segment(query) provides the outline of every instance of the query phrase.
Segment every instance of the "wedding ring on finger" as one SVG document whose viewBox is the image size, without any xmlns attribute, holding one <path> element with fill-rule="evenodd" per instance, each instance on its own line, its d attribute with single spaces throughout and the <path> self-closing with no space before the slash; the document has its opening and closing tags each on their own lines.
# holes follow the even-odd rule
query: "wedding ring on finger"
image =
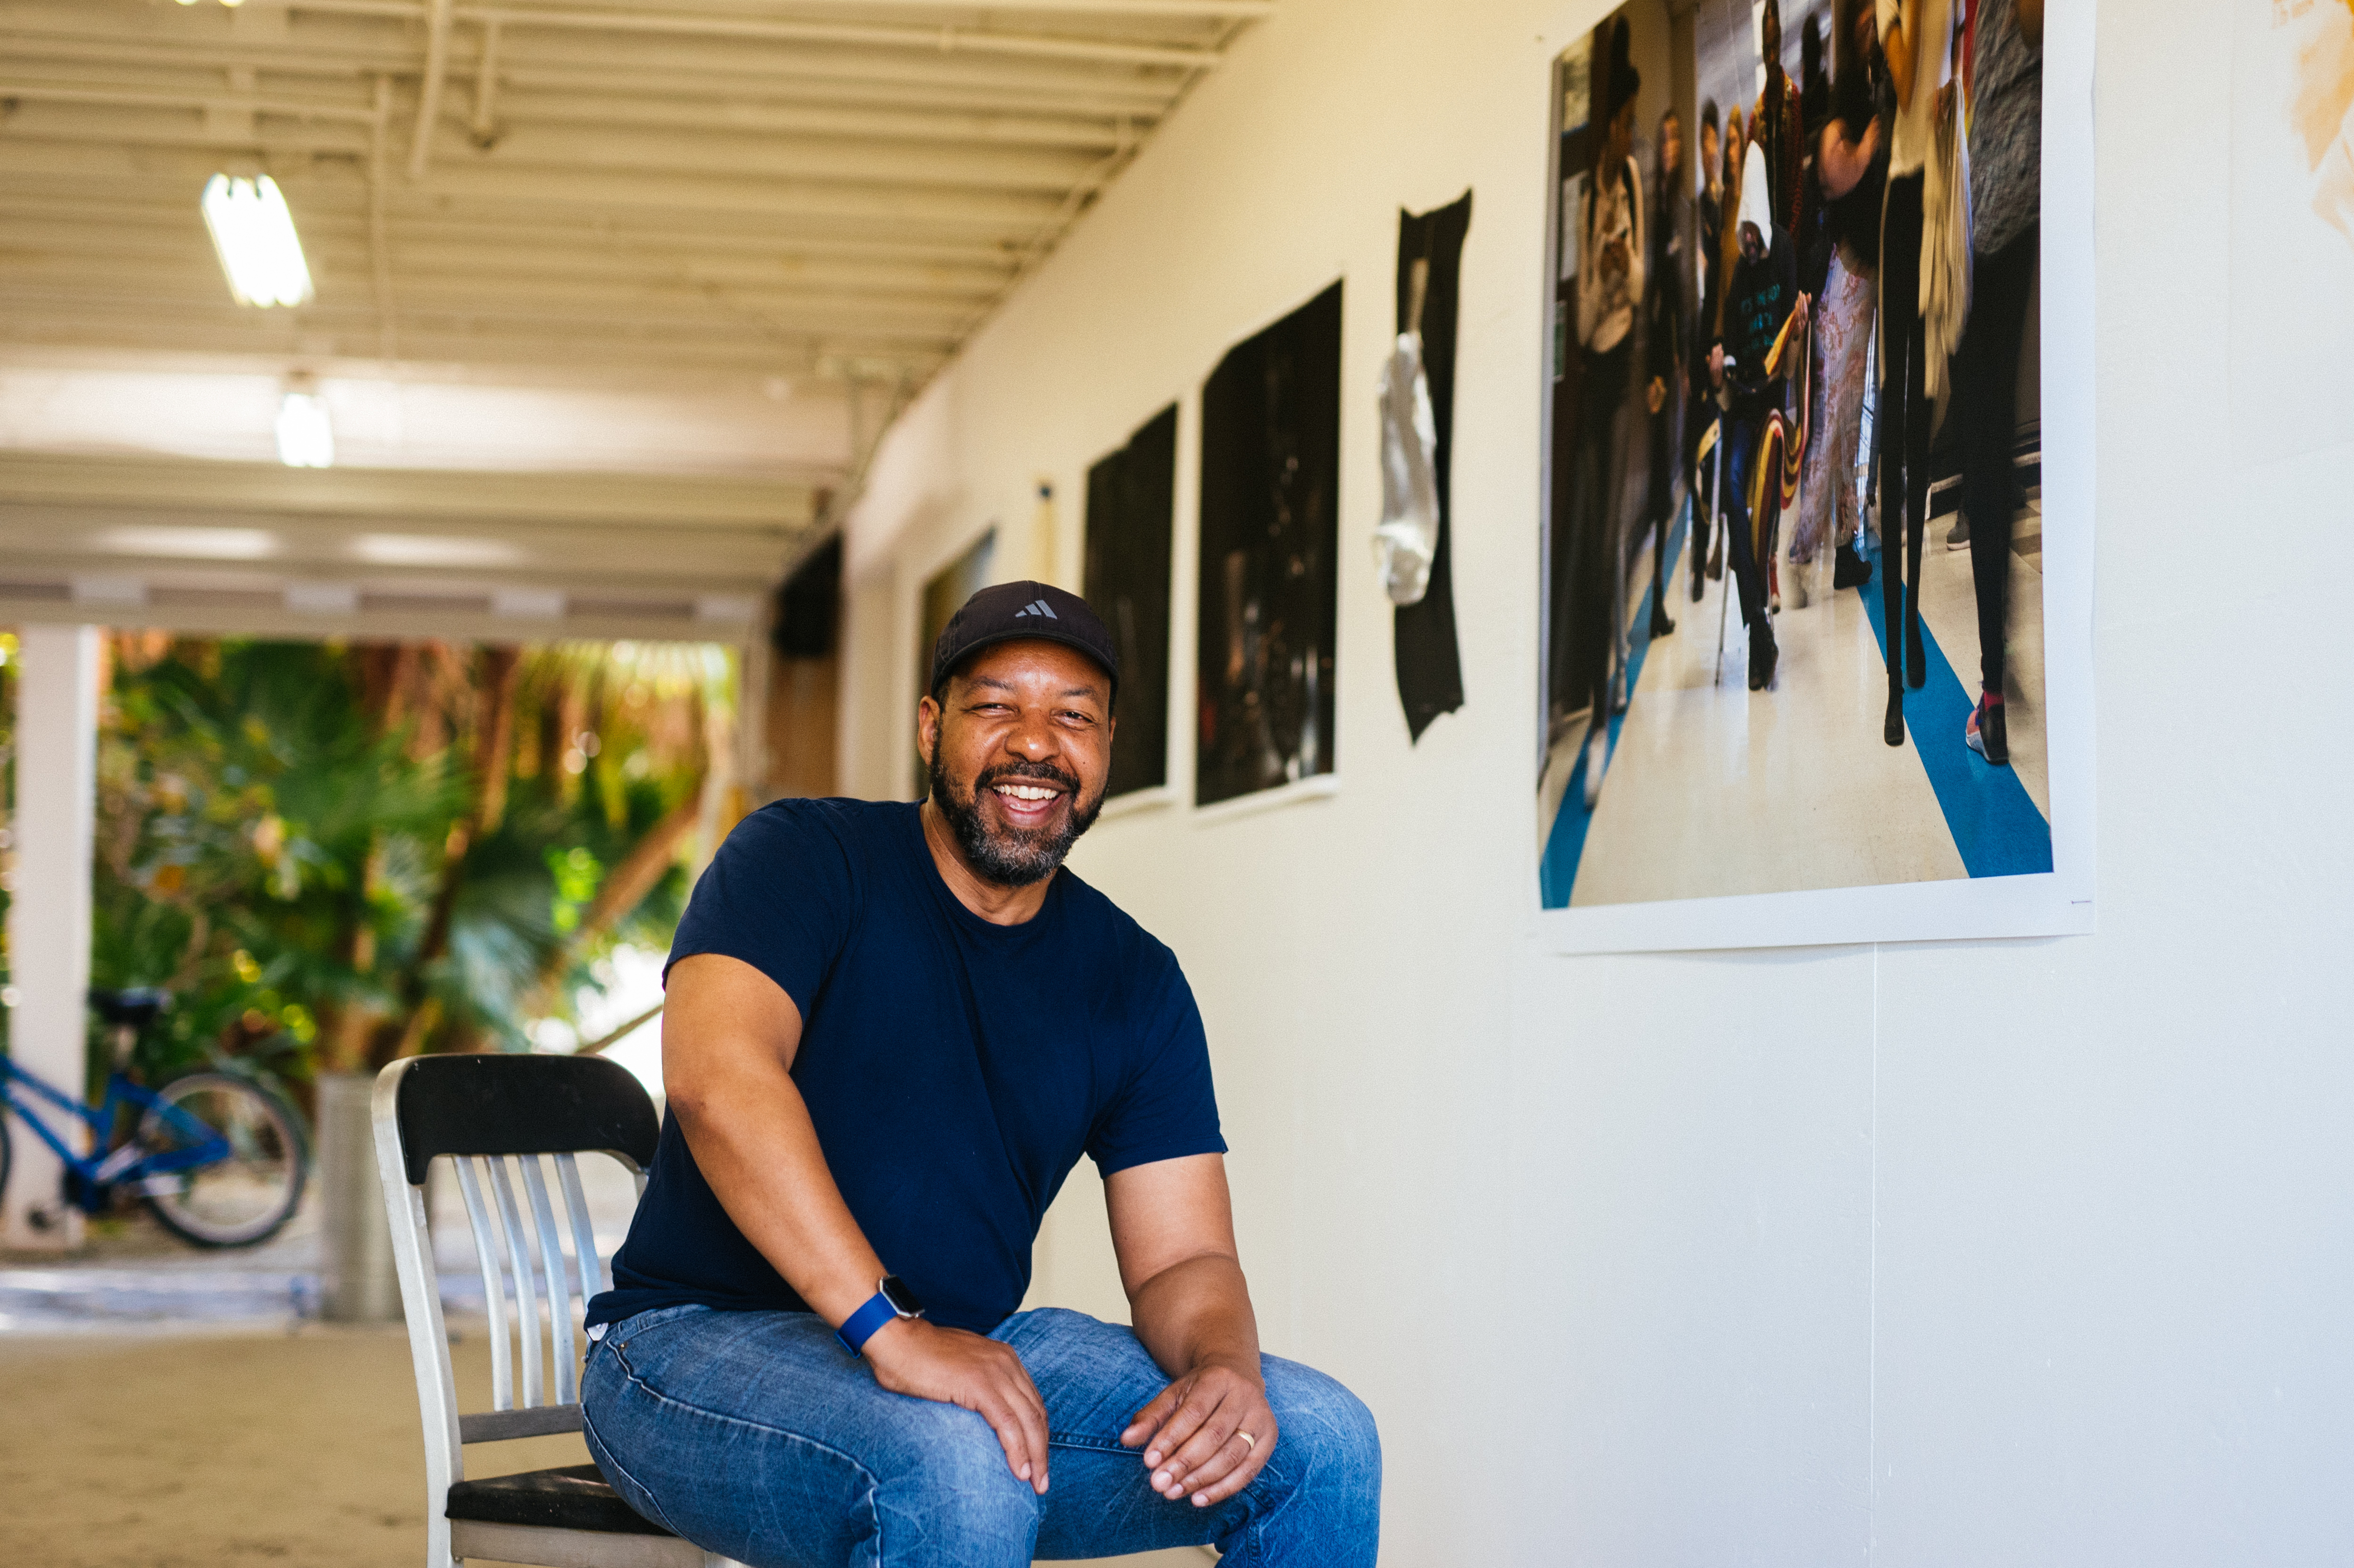
<svg viewBox="0 0 2354 1568">
<path fill-rule="evenodd" d="M 1248 1451 L 1255 1452 L 1256 1441 L 1250 1434 L 1238 1428 L 1235 1435 L 1246 1443 Z"/>
</svg>

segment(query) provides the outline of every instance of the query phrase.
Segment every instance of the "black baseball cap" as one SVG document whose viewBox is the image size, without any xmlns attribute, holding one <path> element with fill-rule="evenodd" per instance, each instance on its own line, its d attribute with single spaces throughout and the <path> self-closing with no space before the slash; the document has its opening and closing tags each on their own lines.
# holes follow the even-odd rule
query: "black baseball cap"
<svg viewBox="0 0 2354 1568">
<path fill-rule="evenodd" d="M 1119 656 L 1108 630 L 1083 599 L 1064 589 L 1033 579 L 986 587 L 974 594 L 951 618 L 936 643 L 928 691 L 938 694 L 955 669 L 974 652 L 1000 642 L 1029 639 L 1053 641 L 1078 650 L 1096 661 L 1111 679 L 1114 697 L 1119 674 Z"/>
</svg>

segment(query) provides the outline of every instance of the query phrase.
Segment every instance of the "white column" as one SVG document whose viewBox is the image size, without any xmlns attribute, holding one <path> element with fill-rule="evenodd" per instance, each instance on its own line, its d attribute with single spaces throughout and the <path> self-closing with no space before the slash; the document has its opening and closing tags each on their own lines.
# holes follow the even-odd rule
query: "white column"
<svg viewBox="0 0 2354 1568">
<path fill-rule="evenodd" d="M 91 627 L 30 625 L 22 628 L 16 683 L 15 863 L 9 917 L 10 983 L 16 994 L 8 1026 L 11 1050 L 16 1064 L 79 1099 L 84 1089 L 86 994 L 90 969 L 99 631 Z M 59 1205 L 60 1163 L 45 1144 L 12 1118 L 13 1164 L 0 1213 L 0 1234 L 11 1247 L 66 1249 L 80 1242 L 80 1215 Z M 80 1133 L 52 1116 L 44 1118 L 60 1132 Z"/>
</svg>

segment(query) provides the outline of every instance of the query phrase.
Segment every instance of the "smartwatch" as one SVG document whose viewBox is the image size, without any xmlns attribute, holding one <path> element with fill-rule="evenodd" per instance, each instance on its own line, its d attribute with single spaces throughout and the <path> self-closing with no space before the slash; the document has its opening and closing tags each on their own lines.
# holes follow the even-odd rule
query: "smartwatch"
<svg viewBox="0 0 2354 1568">
<path fill-rule="evenodd" d="M 835 1330 L 837 1338 L 853 1357 L 861 1356 L 864 1344 L 885 1325 L 896 1319 L 920 1318 L 925 1308 L 904 1282 L 895 1276 L 885 1276 L 878 1283 L 877 1291 Z"/>
</svg>

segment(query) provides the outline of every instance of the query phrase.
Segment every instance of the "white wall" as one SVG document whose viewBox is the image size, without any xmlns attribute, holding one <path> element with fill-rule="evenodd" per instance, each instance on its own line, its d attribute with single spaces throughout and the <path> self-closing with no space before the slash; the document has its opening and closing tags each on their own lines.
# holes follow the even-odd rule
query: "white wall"
<svg viewBox="0 0 2354 1568">
<path fill-rule="evenodd" d="M 1194 389 L 1225 346 L 1346 276 L 1338 797 L 1207 824 L 1172 809 L 1107 821 L 1076 863 L 1178 950 L 1200 996 L 1215 1053 L 1245 1247 L 1268 1346 L 1343 1376 L 1381 1418 L 1388 1467 L 1384 1560 L 1395 1563 L 2237 1563 L 2345 1561 L 2354 1536 L 2354 1058 L 2340 996 L 2354 833 L 2342 805 L 2349 752 L 2334 574 L 2348 519 L 2345 445 L 2243 468 L 2197 436 L 2227 359 L 2229 26 L 2196 0 L 2101 5 L 2097 87 L 2099 934 L 2063 940 L 1585 959 L 1552 957 L 1533 938 L 1538 425 L 1547 60 L 1602 5 L 1283 0 L 893 436 L 855 528 L 844 761 L 854 790 L 905 792 L 917 583 L 979 526 L 1024 527 L 1034 477 L 1054 473 L 1066 498 L 1065 579 L 1075 578 L 1083 468 L 1170 397 L 1182 397 L 1175 712 L 1191 712 Z M 1373 385 L 1389 328 L 1395 210 L 1442 203 L 1476 189 L 1463 282 L 1454 503 L 1468 704 L 1409 747 L 1391 675 L 1389 619 L 1364 544 L 1379 506 Z M 1117 1311 L 1096 1183 L 1083 1168 L 1048 1226 L 1036 1298 Z M 1182 723 L 1172 771 L 1191 777 Z"/>
</svg>

